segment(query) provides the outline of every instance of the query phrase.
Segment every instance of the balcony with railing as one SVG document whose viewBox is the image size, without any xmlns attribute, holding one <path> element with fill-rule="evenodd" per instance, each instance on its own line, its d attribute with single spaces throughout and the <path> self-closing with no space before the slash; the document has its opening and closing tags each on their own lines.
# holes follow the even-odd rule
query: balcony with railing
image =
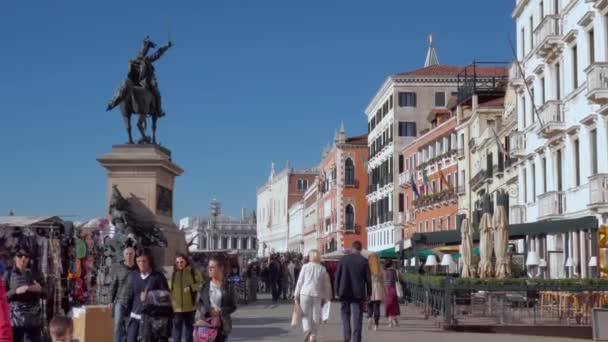
<svg viewBox="0 0 608 342">
<path fill-rule="evenodd" d="M 589 203 L 588 207 L 595 207 L 608 206 L 608 174 L 597 174 L 589 177 Z"/>
<path fill-rule="evenodd" d="M 525 223 L 526 221 L 526 206 L 524 205 L 516 205 L 511 207 L 510 206 L 509 219 L 509 224 L 518 224 Z"/>
<path fill-rule="evenodd" d="M 464 159 L 465 157 L 464 147 L 460 147 L 462 148 L 458 148 L 456 154 L 457 152 L 457 159 Z"/>
<path fill-rule="evenodd" d="M 482 169 L 476 173 L 474 177 L 470 180 L 470 186 L 473 191 L 475 191 L 484 184 L 485 181 L 488 176 L 486 175 L 488 174 L 486 170 Z"/>
<path fill-rule="evenodd" d="M 459 195 L 464 195 L 465 193 L 465 186 L 463 185 L 459 185 L 455 187 L 455 193 Z"/>
<path fill-rule="evenodd" d="M 551 61 L 559 55 L 563 46 L 562 35 L 562 27 L 559 15 L 546 15 L 544 18 L 534 31 L 534 37 L 537 45 L 536 50 L 536 54 L 540 57 L 545 59 L 545 61 Z"/>
<path fill-rule="evenodd" d="M 597 104 L 608 104 L 608 62 L 596 63 L 598 62 L 592 64 L 585 70 L 587 75 L 587 99 Z"/>
<path fill-rule="evenodd" d="M 449 189 L 428 195 L 423 195 L 419 197 L 412 202 L 413 206 L 417 209 L 425 210 L 433 206 L 439 206 L 446 205 L 451 202 L 457 203 L 458 197 L 454 190 L 455 189 Z"/>
<path fill-rule="evenodd" d="M 551 191 L 538 196 L 539 202 L 539 219 L 546 219 L 556 217 L 563 215 L 566 211 L 566 193 L 562 191 Z"/>
<path fill-rule="evenodd" d="M 405 171 L 399 174 L 399 186 L 402 187 L 407 187 L 411 185 L 411 181 L 412 177 L 411 174 L 409 170 L 405 170 Z"/>
<path fill-rule="evenodd" d="M 549 138 L 553 136 L 562 132 L 566 128 L 564 114 L 561 101 L 557 100 L 550 100 L 538 109 L 538 114 L 540 118 L 540 124 L 539 134 L 545 138 Z"/>
<path fill-rule="evenodd" d="M 509 137 L 509 154 L 513 157 L 521 157 L 525 156 L 526 152 L 526 144 L 525 133 L 520 131 L 513 131 Z"/>
<path fill-rule="evenodd" d="M 510 64 L 509 69 L 509 83 L 514 87 L 519 87 L 524 85 L 524 80 L 522 72 L 519 64 L 518 61 L 515 61 Z"/>
</svg>

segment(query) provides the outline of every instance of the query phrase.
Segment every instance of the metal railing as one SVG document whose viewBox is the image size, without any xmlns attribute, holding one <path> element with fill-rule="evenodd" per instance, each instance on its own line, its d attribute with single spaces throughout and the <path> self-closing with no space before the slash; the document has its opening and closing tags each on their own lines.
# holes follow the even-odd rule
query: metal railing
<svg viewBox="0 0 608 342">
<path fill-rule="evenodd" d="M 589 177 L 589 204 L 592 205 L 604 204 L 608 204 L 608 174 L 597 174 Z"/>
<path fill-rule="evenodd" d="M 562 129 L 565 125 L 564 114 L 562 108 L 562 104 L 560 100 L 549 100 L 544 105 L 539 108 L 538 112 L 541 122 L 541 131 L 546 134 Z"/>
<path fill-rule="evenodd" d="M 544 218 L 552 216 L 556 216 L 564 214 L 566 211 L 566 193 L 562 191 L 550 191 L 538 196 L 539 202 L 539 218 Z"/>
<path fill-rule="evenodd" d="M 411 174 L 409 170 L 407 170 L 399 174 L 399 185 L 403 187 L 409 185 L 411 181 Z"/>
</svg>

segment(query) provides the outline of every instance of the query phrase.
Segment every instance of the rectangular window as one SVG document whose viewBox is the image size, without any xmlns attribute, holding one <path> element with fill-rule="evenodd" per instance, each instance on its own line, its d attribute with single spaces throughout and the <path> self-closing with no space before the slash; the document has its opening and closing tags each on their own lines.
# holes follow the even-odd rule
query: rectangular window
<svg viewBox="0 0 608 342">
<path fill-rule="evenodd" d="M 433 217 L 432 222 L 432 230 L 433 232 L 436 231 L 436 221 Z"/>
<path fill-rule="evenodd" d="M 545 77 L 541 78 L 541 93 L 540 104 L 542 105 L 545 103 L 546 99 L 545 81 Z"/>
<path fill-rule="evenodd" d="M 523 195 L 524 203 L 528 203 L 527 188 L 527 175 L 526 168 L 523 168 L 523 188 L 524 192 Z"/>
<path fill-rule="evenodd" d="M 526 46 L 525 41 L 525 30 L 522 26 L 520 34 L 520 39 L 521 43 L 520 45 L 521 55 L 521 59 L 523 60 L 526 54 L 525 47 Z"/>
<path fill-rule="evenodd" d="M 543 193 L 546 193 L 547 191 L 547 162 L 545 157 L 543 157 L 542 160 L 542 168 L 543 186 Z"/>
<path fill-rule="evenodd" d="M 436 92 L 435 95 L 435 107 L 445 107 L 445 92 Z"/>
<path fill-rule="evenodd" d="M 597 133 L 596 129 L 594 129 L 590 131 L 590 135 L 591 163 L 591 174 L 595 176 L 598 172 L 598 166 L 597 145 Z"/>
<path fill-rule="evenodd" d="M 574 149 L 575 171 L 575 184 L 576 186 L 580 186 L 580 180 L 581 182 L 580 175 L 580 144 L 578 139 L 577 138 L 574 142 Z"/>
<path fill-rule="evenodd" d="M 399 170 L 399 174 L 400 173 L 404 172 L 404 157 L 403 155 L 399 155 L 398 166 Z"/>
<path fill-rule="evenodd" d="M 562 165 L 563 167 L 562 160 L 562 152 L 561 150 L 557 150 L 556 157 L 556 162 L 557 168 L 556 166 L 557 176 L 557 188 L 558 192 L 563 190 L 562 173 Z"/>
<path fill-rule="evenodd" d="M 422 223 L 419 223 L 418 226 L 418 232 L 422 232 Z"/>
<path fill-rule="evenodd" d="M 399 122 L 399 136 L 404 136 L 415 137 L 416 135 L 416 123 L 414 122 Z"/>
<path fill-rule="evenodd" d="M 416 93 L 412 92 L 400 92 L 399 95 L 399 106 L 402 107 L 416 107 Z"/>
<path fill-rule="evenodd" d="M 446 229 L 449 230 L 451 229 L 451 216 L 447 216 L 446 219 L 447 221 L 446 225 Z"/>
<path fill-rule="evenodd" d="M 429 230 L 429 221 L 427 221 L 429 220 L 425 221 L 425 232 L 428 232 Z"/>
<path fill-rule="evenodd" d="M 405 194 L 401 193 L 399 195 L 399 212 L 403 212 L 404 210 L 404 195 Z"/>
<path fill-rule="evenodd" d="M 532 202 L 536 202 L 536 171 L 535 164 L 531 164 L 531 168 L 532 184 Z"/>
<path fill-rule="evenodd" d="M 535 90 L 532 86 L 530 89 L 531 97 L 530 102 L 531 108 L 530 112 L 531 116 L 531 121 L 533 125 L 535 122 L 535 98 L 536 98 L 535 94 Z"/>
<path fill-rule="evenodd" d="M 529 21 L 529 26 L 530 28 L 529 32 L 530 46 L 531 49 L 534 49 L 534 42 L 533 38 L 534 26 L 533 16 L 530 16 Z"/>
<path fill-rule="evenodd" d="M 450 187 L 451 187 L 451 174 L 448 174 L 447 177 L 447 186 Z"/>
<path fill-rule="evenodd" d="M 589 55 L 589 64 L 593 64 L 595 62 L 595 58 L 594 53 L 595 55 L 594 40 L 594 30 L 592 29 L 588 31 L 588 35 Z"/>
<path fill-rule="evenodd" d="M 526 121 L 527 115 L 526 100 L 525 96 L 522 96 L 521 99 L 523 113 L 522 117 L 523 125 L 524 128 L 527 127 Z"/>
<path fill-rule="evenodd" d="M 561 72 L 560 65 L 558 62 L 555 67 L 556 73 L 556 98 L 557 100 L 561 100 Z"/>
<path fill-rule="evenodd" d="M 389 100 L 389 108 L 392 109 L 393 107 L 393 95 L 390 95 Z"/>
<path fill-rule="evenodd" d="M 544 19 L 544 4 L 542 0 L 539 5 L 540 22 L 541 21 Z"/>
<path fill-rule="evenodd" d="M 578 80 L 578 54 L 577 45 L 573 46 L 571 50 L 572 56 L 572 63 L 573 81 L 573 85 L 574 89 L 573 90 L 577 89 L 579 85 Z"/>
</svg>

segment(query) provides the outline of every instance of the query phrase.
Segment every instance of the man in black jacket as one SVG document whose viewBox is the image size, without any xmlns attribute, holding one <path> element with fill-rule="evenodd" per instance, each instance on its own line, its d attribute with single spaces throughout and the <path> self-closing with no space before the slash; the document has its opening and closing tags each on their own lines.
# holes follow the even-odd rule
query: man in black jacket
<svg viewBox="0 0 608 342">
<path fill-rule="evenodd" d="M 168 310 L 171 310 L 171 303 L 167 280 L 163 274 L 153 270 L 152 259 L 148 251 L 138 251 L 136 259 L 137 266 L 139 271 L 135 272 L 131 272 L 126 302 L 125 303 L 125 312 L 128 314 L 129 320 L 127 324 L 127 342 L 150 342 L 154 341 L 163 342 L 167 342 L 170 334 L 169 327 L 171 320 L 172 312 L 149 312 L 145 305 L 150 298 L 148 295 L 150 291 L 157 291 L 165 294 L 163 303 L 149 303 L 151 307 L 155 308 L 159 304 L 166 304 Z"/>
<path fill-rule="evenodd" d="M 126 336 L 125 322 L 128 317 L 125 311 L 125 303 L 128 298 L 128 287 L 131 273 L 136 270 L 135 263 L 135 251 L 133 247 L 126 247 L 123 251 L 123 262 L 112 265 L 111 303 L 109 307 L 113 310 L 114 324 L 114 342 L 122 342 Z"/>
<path fill-rule="evenodd" d="M 371 283 L 370 272 L 367 260 L 361 254 L 362 247 L 361 242 L 355 241 L 352 245 L 353 253 L 342 258 L 338 266 L 335 279 L 335 289 L 338 297 L 341 302 L 341 311 L 343 327 L 344 342 L 361 342 L 362 318 L 362 307 L 365 303 L 366 299 L 371 295 Z"/>
</svg>

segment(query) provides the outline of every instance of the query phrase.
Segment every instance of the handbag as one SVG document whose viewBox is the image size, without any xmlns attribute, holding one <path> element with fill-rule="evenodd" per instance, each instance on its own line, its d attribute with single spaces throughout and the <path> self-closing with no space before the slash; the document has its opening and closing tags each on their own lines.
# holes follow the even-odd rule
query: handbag
<svg viewBox="0 0 608 342">
<path fill-rule="evenodd" d="M 295 302 L 292 314 L 291 325 L 293 327 L 298 327 L 302 320 L 302 311 L 300 306 L 297 302 L 296 304 Z"/>
<path fill-rule="evenodd" d="M 397 296 L 399 299 L 403 298 L 403 289 L 400 282 L 398 281 L 396 281 L 395 284 L 396 292 Z"/>
<path fill-rule="evenodd" d="M 220 330 L 221 326 L 221 319 L 218 317 L 214 317 L 204 321 L 206 325 L 200 326 L 195 326 L 193 330 L 193 342 L 214 342 L 219 335 Z"/>
</svg>

